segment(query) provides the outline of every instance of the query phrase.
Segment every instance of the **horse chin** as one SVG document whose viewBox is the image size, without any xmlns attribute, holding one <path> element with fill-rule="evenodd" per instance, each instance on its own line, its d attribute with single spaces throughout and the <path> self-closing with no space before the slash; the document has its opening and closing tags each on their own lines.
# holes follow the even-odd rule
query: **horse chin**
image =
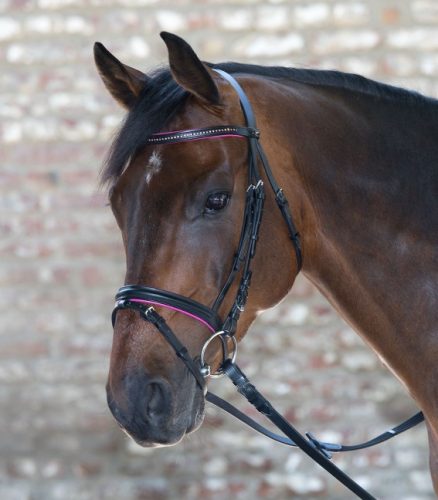
<svg viewBox="0 0 438 500">
<path fill-rule="evenodd" d="M 201 408 L 196 412 L 191 425 L 189 425 L 186 431 L 186 435 L 194 432 L 199 429 L 202 424 L 204 420 L 205 414 L 204 406 L 203 404 Z"/>
<path fill-rule="evenodd" d="M 170 436 L 164 440 L 159 442 L 144 440 L 143 439 L 131 434 L 127 430 L 123 429 L 126 434 L 138 445 L 144 448 L 152 448 L 150 449 L 169 447 L 176 445 L 181 442 L 186 433 L 184 433 L 178 436 Z"/>
</svg>

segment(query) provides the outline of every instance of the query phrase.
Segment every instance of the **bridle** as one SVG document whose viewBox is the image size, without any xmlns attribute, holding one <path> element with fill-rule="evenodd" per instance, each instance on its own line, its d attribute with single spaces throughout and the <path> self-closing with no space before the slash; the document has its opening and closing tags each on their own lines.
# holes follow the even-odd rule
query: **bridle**
<svg viewBox="0 0 438 500">
<path fill-rule="evenodd" d="M 118 310 L 124 308 L 138 309 L 141 313 L 147 305 L 149 309 L 149 315 L 158 321 L 154 311 L 149 307 L 161 306 L 189 316 L 206 326 L 215 336 L 221 338 L 224 352 L 224 362 L 227 358 L 227 339 L 231 339 L 235 350 L 237 344 L 234 338 L 239 318 L 246 305 L 252 275 L 251 264 L 256 252 L 265 197 L 264 184 L 258 168 L 258 158 L 260 158 L 264 172 L 273 191 L 295 251 L 298 273 L 302 266 L 302 255 L 300 237 L 294 224 L 288 202 L 282 190 L 277 184 L 259 140 L 260 135 L 252 108 L 246 95 L 235 79 L 223 71 L 216 69 L 215 71 L 230 83 L 238 91 L 246 126 L 221 125 L 207 128 L 153 134 L 145 143 L 152 145 L 171 144 L 217 138 L 235 138 L 247 140 L 249 145 L 248 160 L 248 186 L 246 191 L 243 218 L 238 245 L 229 274 L 211 308 L 196 301 L 171 292 L 146 286 L 130 285 L 120 288 L 116 296 L 116 306 L 113 312 L 113 324 Z M 233 283 L 238 279 L 240 273 L 240 280 L 234 300 L 224 320 L 220 318 L 218 312 Z M 220 368 L 219 373 L 213 374 L 202 358 L 201 369 L 204 376 L 214 376 L 222 373 Z M 209 337 L 201 353 L 205 350 L 207 345 L 213 339 Z"/>
<path fill-rule="evenodd" d="M 245 93 L 237 81 L 230 75 L 219 69 L 213 69 L 235 89 L 239 96 L 246 126 L 223 125 L 198 129 L 158 133 L 151 136 L 145 143 L 152 145 L 171 144 L 217 138 L 235 138 L 248 140 L 248 185 L 239 242 L 229 275 L 212 306 L 208 307 L 194 300 L 169 291 L 140 285 L 129 285 L 121 287 L 116 295 L 116 303 L 112 315 L 112 322 L 114 327 L 118 310 L 129 309 L 139 312 L 141 318 L 153 324 L 192 374 L 201 390 L 205 390 L 205 378 L 227 375 L 241 394 L 284 433 L 286 437 L 272 433 L 228 403 L 210 392 L 206 392 L 206 399 L 268 437 L 287 445 L 297 446 L 359 497 L 365 499 L 374 499 L 371 495 L 333 464 L 330 460 L 332 452 L 349 451 L 366 448 L 387 440 L 421 422 L 424 418 L 421 411 L 398 426 L 365 443 L 349 446 L 321 442 L 308 432 L 304 438 L 290 423 L 286 421 L 258 391 L 236 364 L 237 342 L 234 336 L 240 316 L 246 305 L 252 274 L 251 265 L 256 252 L 265 196 L 264 184 L 257 165 L 259 160 L 273 193 L 294 248 L 298 273 L 302 266 L 302 254 L 300 237 L 293 220 L 287 199 L 275 179 L 259 139 L 260 135 L 251 105 Z M 187 316 L 199 322 L 210 331 L 211 335 L 204 344 L 198 357 L 192 358 L 187 350 L 161 316 L 155 311 L 155 306 L 163 307 Z M 223 359 L 220 368 L 213 374 L 204 357 L 208 346 L 216 338 L 221 341 Z M 218 311 L 229 291 L 240 274 L 240 279 L 234 301 L 224 320 L 219 316 Z M 233 347 L 230 353 L 228 348 L 230 341 Z"/>
</svg>

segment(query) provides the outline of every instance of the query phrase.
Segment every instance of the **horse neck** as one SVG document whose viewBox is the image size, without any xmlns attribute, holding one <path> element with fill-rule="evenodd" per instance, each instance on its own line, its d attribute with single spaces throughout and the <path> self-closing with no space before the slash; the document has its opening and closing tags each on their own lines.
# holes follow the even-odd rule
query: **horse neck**
<svg viewBox="0 0 438 500">
<path fill-rule="evenodd" d="M 278 175 L 283 178 L 292 202 L 294 214 L 298 214 L 304 249 L 304 271 L 343 316 L 379 354 L 419 400 L 431 398 L 432 394 L 419 394 L 424 388 L 418 389 L 419 371 L 436 370 L 438 331 L 438 269 L 436 251 L 438 240 L 437 173 L 438 146 L 436 142 L 438 123 L 426 109 L 422 116 L 419 111 L 395 102 L 374 99 L 340 90 L 298 85 L 289 90 L 282 85 L 270 93 L 275 97 L 284 96 L 277 106 L 270 104 L 270 126 L 274 127 L 276 140 L 270 154 L 275 158 L 291 158 L 288 165 L 280 164 Z M 277 148 L 286 148 L 280 155 Z M 433 400 L 438 401 L 434 388 Z M 421 118 L 423 127 L 418 127 Z"/>
</svg>

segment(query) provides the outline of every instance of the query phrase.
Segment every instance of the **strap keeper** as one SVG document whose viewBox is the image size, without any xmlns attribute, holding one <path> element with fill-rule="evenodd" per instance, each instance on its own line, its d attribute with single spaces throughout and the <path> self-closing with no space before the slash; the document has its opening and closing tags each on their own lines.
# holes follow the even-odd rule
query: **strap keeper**
<svg viewBox="0 0 438 500">
<path fill-rule="evenodd" d="M 275 194 L 275 197 L 278 205 L 281 207 L 282 207 L 289 204 L 285 196 L 282 188 L 279 188 Z"/>
<path fill-rule="evenodd" d="M 260 137 L 260 133 L 259 129 L 255 128 L 248 127 L 248 129 L 247 129 L 249 134 L 248 137 L 250 138 L 259 139 Z"/>
<path fill-rule="evenodd" d="M 176 356 L 180 358 L 181 359 L 187 359 L 188 353 L 188 351 L 186 347 L 182 347 L 181 349 L 175 351 Z"/>
<path fill-rule="evenodd" d="M 310 443 L 322 454 L 328 459 L 332 459 L 332 453 L 331 453 L 325 448 L 324 443 L 320 442 L 312 433 L 306 431 L 306 435 Z"/>
<path fill-rule="evenodd" d="M 297 244 L 299 245 L 300 243 L 300 233 L 298 232 L 296 232 L 290 236 L 291 240 Z"/>
</svg>

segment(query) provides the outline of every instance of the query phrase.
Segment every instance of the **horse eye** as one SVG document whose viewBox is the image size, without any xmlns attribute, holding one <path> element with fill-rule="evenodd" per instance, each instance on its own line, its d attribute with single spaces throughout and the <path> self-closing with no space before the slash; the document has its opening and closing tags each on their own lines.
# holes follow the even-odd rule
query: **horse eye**
<svg viewBox="0 0 438 500">
<path fill-rule="evenodd" d="M 208 213 L 213 213 L 219 211 L 223 209 L 227 206 L 230 197 L 229 193 L 220 192 L 214 193 L 208 196 L 205 205 L 205 211 Z"/>
</svg>

